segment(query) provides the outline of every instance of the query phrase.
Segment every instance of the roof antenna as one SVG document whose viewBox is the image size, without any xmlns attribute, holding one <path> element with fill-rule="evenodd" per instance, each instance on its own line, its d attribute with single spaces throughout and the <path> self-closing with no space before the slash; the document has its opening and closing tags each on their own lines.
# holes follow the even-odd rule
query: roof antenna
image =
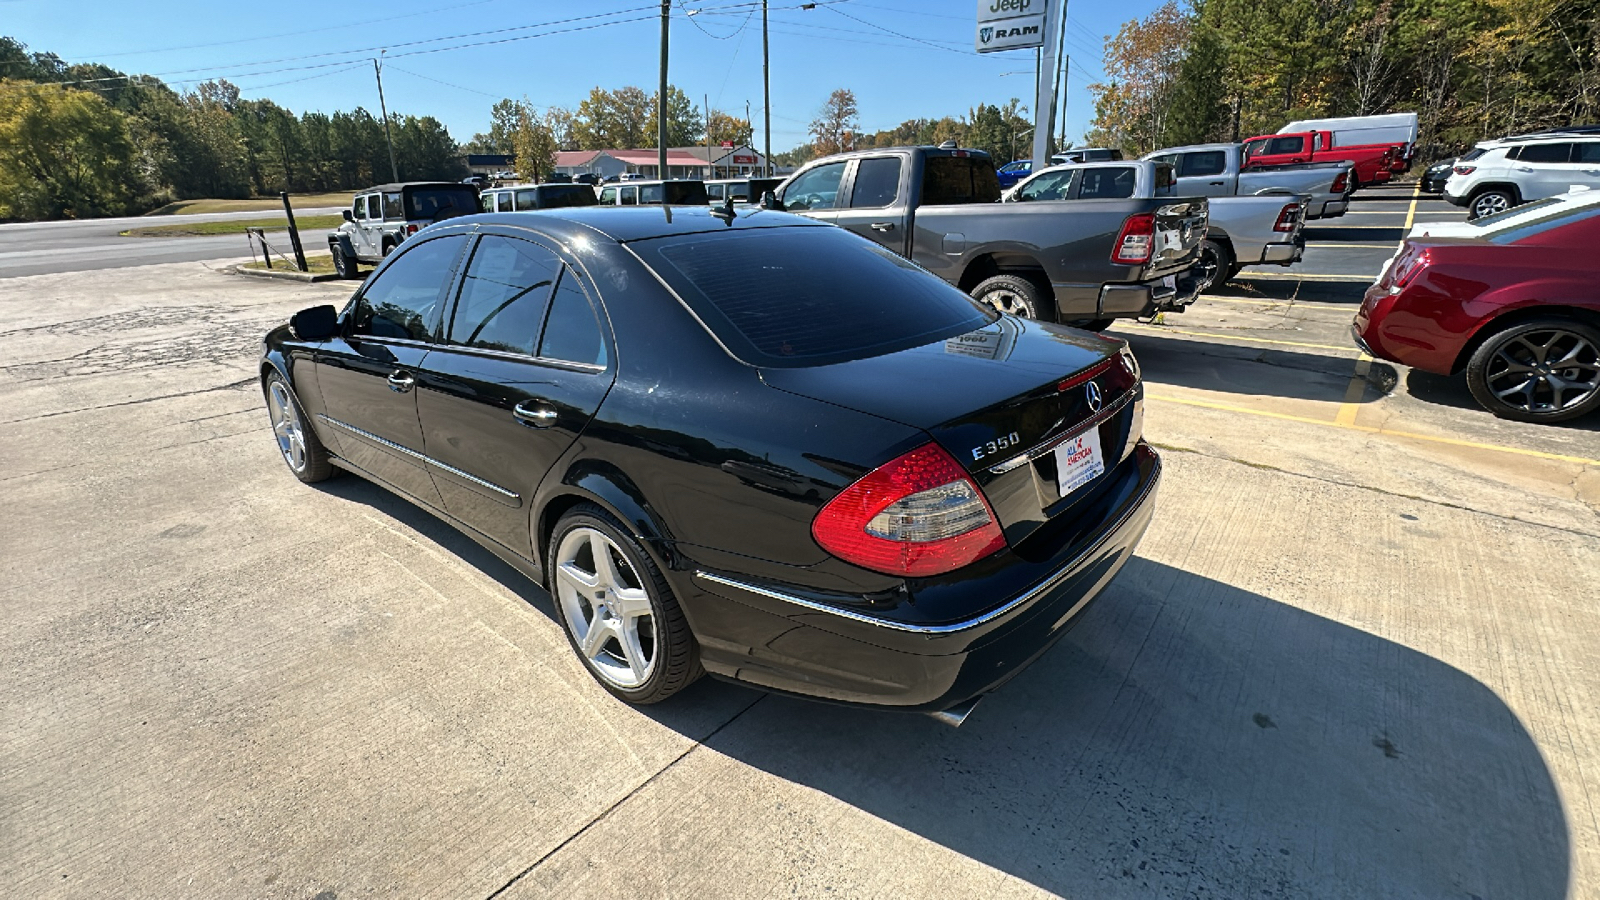
<svg viewBox="0 0 1600 900">
<path fill-rule="evenodd" d="M 713 215 L 724 220 L 731 225 L 732 221 L 738 216 L 733 204 L 733 193 L 730 184 L 725 194 L 723 205 L 715 207 L 711 210 Z"/>
</svg>

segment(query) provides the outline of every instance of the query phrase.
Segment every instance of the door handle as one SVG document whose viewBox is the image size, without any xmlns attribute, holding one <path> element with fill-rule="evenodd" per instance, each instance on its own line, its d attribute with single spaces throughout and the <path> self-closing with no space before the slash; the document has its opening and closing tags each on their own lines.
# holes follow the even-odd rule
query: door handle
<svg viewBox="0 0 1600 900">
<path fill-rule="evenodd" d="M 1524 172 L 1532 172 L 1535 170 L 1530 167 L 1517 166 L 1515 171 Z"/>
<path fill-rule="evenodd" d="M 391 390 L 401 393 L 409 392 L 415 386 L 415 378 L 408 373 L 402 370 L 397 370 L 388 376 L 388 384 Z"/>
<path fill-rule="evenodd" d="M 558 416 L 557 411 L 542 401 L 527 401 L 515 405 L 512 411 L 514 417 L 520 422 L 531 427 L 547 427 L 555 423 Z"/>
<path fill-rule="evenodd" d="M 877 223 L 870 223 L 869 227 L 874 231 L 883 232 L 888 232 L 894 230 L 895 226 L 895 222 L 879 222 Z"/>
<path fill-rule="evenodd" d="M 1213 181 L 1208 183 L 1209 185 L 1214 186 L 1224 186 L 1226 182 L 1222 181 Z"/>
</svg>

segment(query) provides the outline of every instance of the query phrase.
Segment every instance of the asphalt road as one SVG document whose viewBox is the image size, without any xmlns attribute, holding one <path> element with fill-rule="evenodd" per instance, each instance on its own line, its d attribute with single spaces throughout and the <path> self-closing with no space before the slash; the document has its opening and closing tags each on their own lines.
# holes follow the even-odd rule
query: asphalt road
<svg viewBox="0 0 1600 900">
<path fill-rule="evenodd" d="M 297 309 L 348 297 L 349 286 L 248 280 L 193 263 L 15 278 L 0 283 L 0 770 L 0 897 L 856 897 L 1583 898 L 1600 896 L 1600 696 L 1594 586 L 1600 582 L 1600 421 L 1550 428 L 1497 421 L 1471 404 L 1460 384 L 1361 359 L 1344 332 L 1362 284 L 1339 267 L 1358 256 L 1375 270 L 1392 241 L 1314 240 L 1305 266 L 1246 274 L 1182 315 L 1116 329 L 1135 345 L 1147 383 L 1146 433 L 1167 461 L 1155 520 L 1136 556 L 1061 644 L 982 703 L 959 730 L 923 717 L 832 707 L 705 680 L 658 708 L 630 709 L 597 688 L 568 649 L 547 594 L 429 514 L 357 478 L 300 486 L 277 458 L 255 373 L 259 335 Z M 1411 205 L 1362 192 L 1376 226 L 1399 229 Z"/>
<path fill-rule="evenodd" d="M 244 234 L 198 237 L 149 238 L 120 237 L 119 232 L 134 227 L 248 219 L 264 219 L 282 215 L 271 211 L 243 212 L 0 224 L 0 278 L 99 270 L 165 263 L 244 258 L 251 254 L 248 239 Z M 296 209 L 296 215 L 338 214 L 339 208 Z M 302 235 L 308 251 L 321 246 Z M 282 245 L 288 253 L 288 242 L 284 231 Z"/>
</svg>

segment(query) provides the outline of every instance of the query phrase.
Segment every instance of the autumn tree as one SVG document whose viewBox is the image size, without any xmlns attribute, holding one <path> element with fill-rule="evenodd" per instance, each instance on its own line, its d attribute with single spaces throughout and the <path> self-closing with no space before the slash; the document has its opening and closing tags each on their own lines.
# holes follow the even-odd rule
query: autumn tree
<svg viewBox="0 0 1600 900">
<path fill-rule="evenodd" d="M 505 98 L 495 103 L 490 112 L 491 126 L 489 132 L 476 133 L 465 149 L 468 153 L 483 154 L 512 154 L 512 137 L 519 125 L 523 104 L 510 98 Z"/>
<path fill-rule="evenodd" d="M 819 156 L 854 150 L 856 133 L 859 129 L 858 109 L 854 93 L 848 89 L 841 88 L 833 91 L 809 127 L 816 153 Z"/>
<path fill-rule="evenodd" d="M 1144 19 L 1126 22 L 1114 37 L 1106 39 L 1103 65 L 1107 80 L 1089 85 L 1095 104 L 1095 115 L 1088 138 L 1090 144 L 1123 148 L 1126 152 L 1140 154 L 1156 148 L 1166 127 L 1173 86 L 1178 78 L 1190 38 L 1191 18 L 1177 7 L 1175 0 L 1168 0 Z"/>
<path fill-rule="evenodd" d="M 666 114 L 666 147 L 679 147 L 701 144 L 704 137 L 704 125 L 698 108 L 680 88 L 669 84 L 667 93 Z M 645 143 L 640 146 L 656 147 L 658 139 L 656 93 L 649 96 L 648 114 L 645 123 Z"/>
<path fill-rule="evenodd" d="M 712 109 L 707 119 L 706 130 L 707 140 L 714 144 L 729 142 L 737 146 L 749 145 L 753 139 L 753 130 L 750 122 L 743 118 L 736 117 L 721 110 Z"/>
<path fill-rule="evenodd" d="M 512 142 L 517 174 L 520 180 L 531 183 L 538 183 L 554 172 L 558 146 L 543 118 L 535 114 L 530 104 L 524 99 L 518 119 L 518 126 L 513 133 Z"/>
</svg>

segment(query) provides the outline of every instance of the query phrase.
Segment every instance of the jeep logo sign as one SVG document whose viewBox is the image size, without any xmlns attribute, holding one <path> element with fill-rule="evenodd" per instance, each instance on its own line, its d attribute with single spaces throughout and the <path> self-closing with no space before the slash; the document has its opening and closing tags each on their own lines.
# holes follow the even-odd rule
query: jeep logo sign
<svg viewBox="0 0 1600 900">
<path fill-rule="evenodd" d="M 1044 43 L 1043 29 L 1046 9 L 1050 0 L 978 0 L 975 48 L 980 53 L 1017 49 L 1041 47 Z"/>
</svg>

